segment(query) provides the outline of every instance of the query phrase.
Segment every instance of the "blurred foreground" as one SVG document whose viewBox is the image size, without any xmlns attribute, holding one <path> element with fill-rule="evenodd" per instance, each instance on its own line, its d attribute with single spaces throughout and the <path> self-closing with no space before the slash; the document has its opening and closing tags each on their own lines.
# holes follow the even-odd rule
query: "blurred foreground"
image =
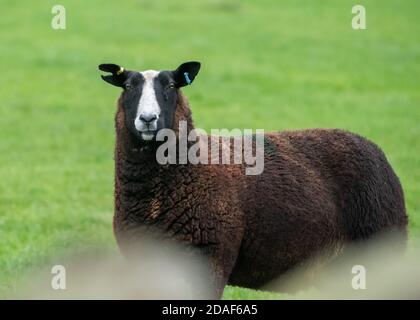
<svg viewBox="0 0 420 320">
<path fill-rule="evenodd" d="M 141 245 L 133 249 L 137 258 L 129 261 L 118 254 L 91 253 L 63 260 L 62 267 L 47 266 L 28 275 L 19 287 L 17 294 L 11 297 L 21 299 L 206 299 L 211 298 L 211 284 L 208 267 L 204 260 L 177 246 L 153 241 L 146 241 Z M 401 240 L 395 237 L 387 236 L 363 246 L 349 246 L 343 249 L 343 253 L 333 259 L 318 257 L 285 274 L 266 286 L 265 290 L 296 293 L 288 298 L 301 299 L 420 299 L 420 256 L 412 250 L 405 253 L 401 251 Z M 305 289 L 302 294 L 301 289 Z"/>
<path fill-rule="evenodd" d="M 176 246 L 158 242 L 146 241 L 140 245 L 130 249 L 135 252 L 136 259 L 126 259 L 118 253 L 113 254 L 105 253 L 88 253 L 64 259 L 60 266 L 47 266 L 28 275 L 20 285 L 16 295 L 11 298 L 24 299 L 202 299 L 209 298 L 211 285 L 208 276 L 209 272 L 204 261 L 197 256 Z"/>
</svg>

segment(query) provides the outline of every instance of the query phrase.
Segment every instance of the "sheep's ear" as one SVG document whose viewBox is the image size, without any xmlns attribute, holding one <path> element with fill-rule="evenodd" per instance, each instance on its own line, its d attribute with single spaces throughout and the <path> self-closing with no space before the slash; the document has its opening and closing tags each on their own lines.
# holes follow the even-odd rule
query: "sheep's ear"
<svg viewBox="0 0 420 320">
<path fill-rule="evenodd" d="M 101 64 L 98 66 L 99 70 L 107 72 L 112 73 L 112 75 L 105 75 L 107 76 L 101 75 L 101 76 L 103 80 L 115 86 L 122 87 L 128 75 L 128 71 L 126 70 L 122 67 L 118 65 L 114 64 Z"/>
<path fill-rule="evenodd" d="M 186 62 L 182 64 L 174 71 L 173 72 L 173 76 L 177 87 L 182 87 L 191 84 L 194 80 L 200 69 L 201 64 L 199 62 L 193 61 L 191 62 Z"/>
</svg>

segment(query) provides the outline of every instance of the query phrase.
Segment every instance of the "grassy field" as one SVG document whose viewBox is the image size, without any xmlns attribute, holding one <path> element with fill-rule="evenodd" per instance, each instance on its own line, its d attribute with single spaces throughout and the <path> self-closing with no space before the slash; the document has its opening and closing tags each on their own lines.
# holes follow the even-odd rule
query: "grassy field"
<svg viewBox="0 0 420 320">
<path fill-rule="evenodd" d="M 127 1 L 112 4 L 101 1 L 61 0 L 67 11 L 67 30 L 53 30 L 50 26 L 54 1 L 27 2 L 3 0 L 1 4 L 0 35 L 0 194 L 0 297 L 14 290 L 17 280 L 34 265 L 55 260 L 58 254 L 93 247 L 116 248 L 112 230 L 113 200 L 113 157 L 114 137 L 113 120 L 118 90 L 107 85 L 100 79 L 97 64 L 111 61 L 135 69 L 170 69 L 187 60 L 202 61 L 202 70 L 192 87 L 184 89 L 192 106 L 196 126 L 203 128 L 261 128 L 275 130 L 321 127 L 333 127 L 347 129 L 368 137 L 383 148 L 403 184 L 410 221 L 410 239 L 420 239 L 420 1 L 365 0 L 368 30 L 356 31 L 351 28 L 353 1 L 271 0 Z M 274 298 L 274 294 L 228 287 L 223 298 Z"/>
</svg>

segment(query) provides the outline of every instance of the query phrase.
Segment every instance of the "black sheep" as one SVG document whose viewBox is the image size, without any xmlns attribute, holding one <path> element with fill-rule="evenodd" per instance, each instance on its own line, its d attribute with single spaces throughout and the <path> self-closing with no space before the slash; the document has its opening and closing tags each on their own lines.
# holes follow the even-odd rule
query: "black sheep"
<svg viewBox="0 0 420 320">
<path fill-rule="evenodd" d="M 264 171 L 259 175 L 244 175 L 244 164 L 228 165 L 183 164 L 163 165 L 157 162 L 155 154 L 160 142 L 156 141 L 156 133 L 162 128 L 172 128 L 176 131 L 181 120 L 186 121 L 188 132 L 194 128 L 188 103 L 179 89 L 192 82 L 200 69 L 198 61 L 183 64 L 174 71 L 129 71 L 113 64 L 102 64 L 98 68 L 112 74 L 102 77 L 106 81 L 124 89 L 118 102 L 116 117 L 115 178 L 115 203 L 114 232 L 121 248 L 141 238 L 145 226 L 153 226 L 167 236 L 197 248 L 208 257 L 213 272 L 216 297 L 220 297 L 226 284 L 257 288 L 324 250 L 341 246 L 345 243 L 368 239 L 385 231 L 398 230 L 406 236 L 407 217 L 401 185 L 382 151 L 374 144 L 363 137 L 341 130 L 318 129 L 273 133 L 264 135 Z"/>
</svg>

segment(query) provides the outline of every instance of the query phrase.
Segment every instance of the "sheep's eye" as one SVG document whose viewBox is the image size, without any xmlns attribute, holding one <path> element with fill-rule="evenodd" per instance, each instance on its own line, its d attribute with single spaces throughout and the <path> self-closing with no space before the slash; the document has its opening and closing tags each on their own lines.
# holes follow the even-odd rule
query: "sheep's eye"
<svg viewBox="0 0 420 320">
<path fill-rule="evenodd" d="M 127 91 L 128 90 L 132 88 L 131 84 L 128 84 L 128 83 L 124 85 L 124 87 Z"/>
<path fill-rule="evenodd" d="M 170 83 L 168 86 L 168 89 L 172 89 L 175 88 L 175 84 L 174 83 Z"/>
</svg>

